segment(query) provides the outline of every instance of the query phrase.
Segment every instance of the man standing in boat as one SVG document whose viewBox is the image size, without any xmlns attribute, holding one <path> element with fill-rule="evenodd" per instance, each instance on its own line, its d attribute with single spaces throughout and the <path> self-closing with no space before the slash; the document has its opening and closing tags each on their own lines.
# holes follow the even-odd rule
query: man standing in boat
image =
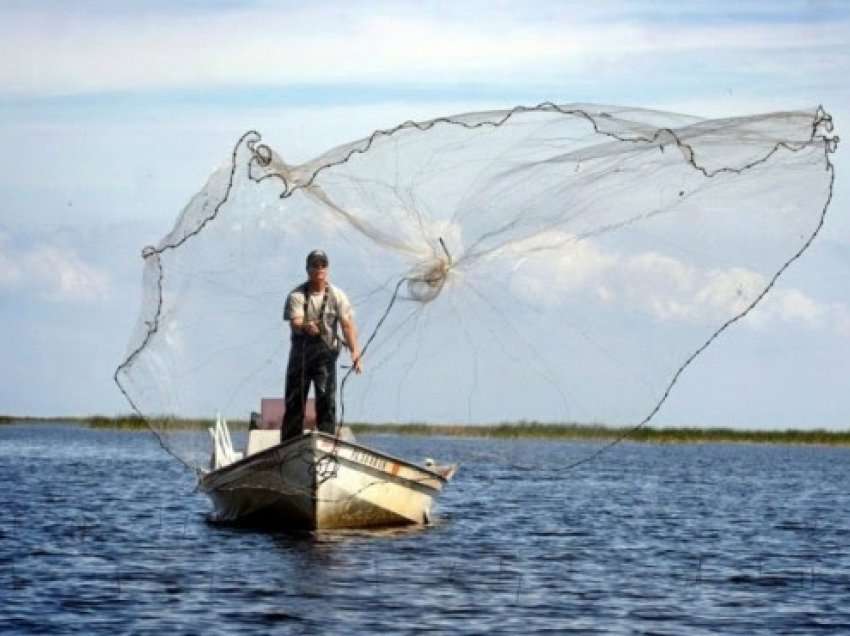
<svg viewBox="0 0 850 636">
<path fill-rule="evenodd" d="M 329 263 L 327 255 L 319 249 L 309 253 L 306 262 L 308 280 L 294 289 L 287 297 L 283 318 L 291 324 L 291 346 L 286 375 L 285 410 L 281 432 L 281 442 L 296 437 L 302 433 L 306 401 L 311 382 L 314 387 L 318 430 L 334 435 L 336 426 L 336 362 L 342 343 L 336 328 L 341 327 L 344 340 L 351 352 L 352 365 L 357 374 L 362 373 L 362 364 L 351 304 L 344 292 L 328 282 Z"/>
</svg>

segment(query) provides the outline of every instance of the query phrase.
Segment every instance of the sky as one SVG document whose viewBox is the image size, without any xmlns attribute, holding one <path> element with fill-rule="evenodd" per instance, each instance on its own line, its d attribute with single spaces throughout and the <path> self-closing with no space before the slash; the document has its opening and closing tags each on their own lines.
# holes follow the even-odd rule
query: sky
<svg viewBox="0 0 850 636">
<path fill-rule="evenodd" d="M 143 246 L 155 243 L 171 228 L 181 208 L 229 154 L 235 140 L 248 128 L 262 131 L 264 140 L 292 162 L 307 160 L 329 148 L 405 120 L 548 101 L 630 105 L 714 117 L 815 107 L 820 103 L 833 115 L 839 135 L 850 114 L 850 8 L 845 2 L 602 2 L 326 3 L 209 1 L 79 2 L 0 0 L 0 295 L 3 363 L 0 380 L 0 414 L 46 416 L 124 413 L 129 408 L 111 380 L 114 368 L 122 359 L 140 307 Z M 770 428 L 850 428 L 849 361 L 850 331 L 842 321 L 850 314 L 850 161 L 838 147 L 834 198 L 823 230 L 808 253 L 783 277 L 777 298 L 802 289 L 829 319 L 785 324 L 768 338 L 755 338 L 745 329 L 731 330 L 687 372 L 656 422 L 660 424 Z"/>
</svg>

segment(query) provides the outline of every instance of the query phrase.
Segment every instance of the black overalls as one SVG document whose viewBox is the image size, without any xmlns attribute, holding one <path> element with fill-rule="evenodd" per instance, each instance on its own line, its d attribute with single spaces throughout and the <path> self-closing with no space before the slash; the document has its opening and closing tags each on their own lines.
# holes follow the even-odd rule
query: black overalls
<svg viewBox="0 0 850 636">
<path fill-rule="evenodd" d="M 292 333 L 290 352 L 286 375 L 285 400 L 285 410 L 281 431 L 281 442 L 301 435 L 303 431 L 304 412 L 311 381 L 314 385 L 317 422 L 318 430 L 334 435 L 336 426 L 335 422 L 336 364 L 338 349 L 330 347 L 323 336 L 325 333 L 324 316 L 330 296 L 330 284 L 326 286 L 318 318 L 320 334 L 315 336 Z M 301 289 L 305 299 L 305 322 L 309 306 L 309 283 L 305 283 Z"/>
</svg>

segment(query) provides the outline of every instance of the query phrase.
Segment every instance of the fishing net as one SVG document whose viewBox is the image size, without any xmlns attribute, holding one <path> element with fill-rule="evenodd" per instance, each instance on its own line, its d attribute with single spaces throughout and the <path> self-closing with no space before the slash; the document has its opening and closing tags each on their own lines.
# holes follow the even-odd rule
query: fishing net
<svg viewBox="0 0 850 636">
<path fill-rule="evenodd" d="M 330 257 L 330 280 L 352 300 L 363 352 L 364 374 L 344 375 L 337 418 L 349 422 L 487 423 L 524 421 L 640 426 L 654 417 L 685 368 L 726 328 L 741 321 L 756 329 L 773 320 L 793 320 L 805 313 L 806 296 L 772 288 L 778 277 L 809 245 L 822 226 L 833 184 L 831 118 L 821 108 L 714 120 L 632 108 L 544 104 L 505 111 L 478 112 L 402 124 L 333 149 L 302 165 L 290 165 L 253 131 L 241 137 L 228 160 L 182 210 L 172 230 L 157 245 L 144 249 L 144 287 L 141 315 L 115 379 L 134 410 L 147 419 L 168 451 L 199 471 L 208 467 L 212 443 L 207 432 L 173 425 L 179 418 L 211 418 L 218 412 L 233 420 L 246 420 L 264 397 L 282 397 L 290 330 L 281 317 L 286 294 L 306 279 L 304 258 L 311 249 L 322 248 Z"/>
</svg>

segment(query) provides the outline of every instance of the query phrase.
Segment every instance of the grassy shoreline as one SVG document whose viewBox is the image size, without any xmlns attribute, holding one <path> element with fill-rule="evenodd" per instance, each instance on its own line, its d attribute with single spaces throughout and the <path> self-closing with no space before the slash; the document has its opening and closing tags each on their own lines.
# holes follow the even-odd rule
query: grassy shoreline
<svg viewBox="0 0 850 636">
<path fill-rule="evenodd" d="M 505 439 L 548 439 L 602 441 L 613 440 L 625 435 L 628 441 L 647 443 L 759 443 L 782 444 L 811 444 L 837 446 L 850 446 L 850 430 L 834 431 L 820 429 L 752 430 L 721 428 L 697 428 L 675 427 L 666 428 L 646 427 L 636 430 L 598 425 L 563 424 L 547 424 L 535 422 L 518 422 L 484 425 L 458 425 L 414 423 L 402 424 L 351 423 L 354 434 L 387 434 L 429 436 L 442 436 Z M 66 422 L 94 428 L 128 430 L 142 430 L 147 428 L 145 421 L 135 416 L 125 415 L 113 417 L 102 416 L 49 418 L 6 416 L 0 415 L 0 424 Z M 168 425 L 176 430 L 206 429 L 214 423 L 210 419 L 179 419 L 170 421 Z M 230 430 L 246 430 L 247 421 L 229 421 Z"/>
</svg>

